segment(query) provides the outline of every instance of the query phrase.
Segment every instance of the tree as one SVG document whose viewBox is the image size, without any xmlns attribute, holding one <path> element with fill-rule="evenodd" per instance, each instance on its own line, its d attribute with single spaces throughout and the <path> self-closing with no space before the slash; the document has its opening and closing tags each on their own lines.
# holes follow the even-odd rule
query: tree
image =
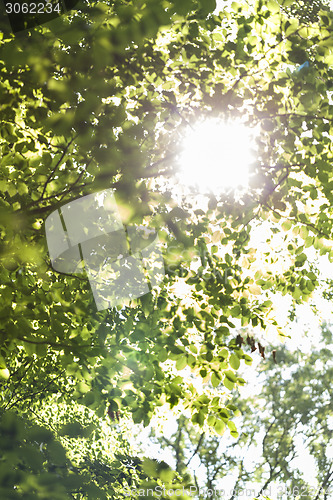
<svg viewBox="0 0 333 500">
<path fill-rule="evenodd" d="M 41 397 L 50 396 L 61 403 L 85 405 L 103 419 L 109 406 L 147 426 L 157 406 L 182 404 L 191 414 L 191 420 L 201 426 L 206 422 L 220 434 L 226 425 L 237 435 L 232 420 L 236 410 L 227 408 L 231 390 L 246 382 L 237 372 L 241 362 L 251 363 L 248 347 L 237 344 L 235 324 L 237 320 L 258 330 L 278 325 L 271 315 L 273 294 L 289 294 L 296 303 L 307 300 L 318 285 L 318 275 L 309 267 L 306 248 L 313 247 L 321 254 L 333 255 L 329 242 L 331 238 L 331 111 L 329 88 L 332 80 L 331 51 L 332 13 L 320 13 L 320 24 L 304 24 L 284 16 L 277 3 L 235 4 L 214 15 L 215 1 L 88 2 L 66 15 L 17 36 L 5 33 L 1 42 L 1 165 L 0 169 L 2 254 L 1 283 L 1 350 L 4 411 L 29 412 Z M 163 244 L 166 272 L 165 286 L 121 309 L 97 311 L 86 278 L 55 272 L 51 267 L 45 240 L 44 221 L 51 212 L 73 199 L 107 188 L 114 188 L 125 226 L 139 224 L 158 229 Z M 251 188 L 236 199 L 232 192 L 207 193 L 208 210 L 197 207 L 196 200 L 164 187 L 167 181 L 171 187 L 184 126 L 199 117 L 236 117 L 245 113 L 248 126 L 260 126 L 257 160 L 251 173 Z M 255 270 L 256 248 L 252 247 L 251 232 L 266 219 L 271 226 L 270 254 L 261 256 L 267 270 Z M 289 270 L 273 273 L 269 268 L 274 257 L 272 237 L 282 227 L 286 232 L 283 258 L 290 263 Z M 189 287 L 192 305 L 185 307 L 178 295 L 168 291 L 181 277 Z M 182 371 L 186 367 L 202 381 L 202 390 L 196 389 Z M 310 61 L 308 70 L 296 73 L 285 69 L 285 65 L 295 66 Z M 202 262 L 197 273 L 190 266 L 195 256 Z"/>
<path fill-rule="evenodd" d="M 178 418 L 176 431 L 169 437 L 152 429 L 152 440 L 160 444 L 163 449 L 170 449 L 174 457 L 175 469 L 184 476 L 192 475 L 197 489 L 197 497 L 203 500 L 210 497 L 204 493 L 208 491 L 225 492 L 221 497 L 233 499 L 244 495 L 246 491 L 255 491 L 258 497 L 266 491 L 273 491 L 273 498 L 329 498 L 333 482 L 332 461 L 329 448 L 332 433 L 331 410 L 332 391 L 330 384 L 332 365 L 331 359 L 332 333 L 329 325 L 324 324 L 317 346 L 313 345 L 307 354 L 303 353 L 299 350 L 293 351 L 281 346 L 277 346 L 276 363 L 272 359 L 262 360 L 256 380 L 252 381 L 257 395 L 244 398 L 238 394 L 235 402 L 242 411 L 240 427 L 242 432 L 237 440 L 230 440 L 212 435 L 206 429 L 199 431 L 184 415 Z M 300 454 L 308 455 L 314 460 L 317 479 L 317 483 L 314 487 L 292 461 Z M 225 487 L 234 476 L 234 486 L 227 492 Z M 195 469 L 199 469 L 199 464 L 202 470 L 200 479 L 196 477 Z M 194 469 L 190 464 L 195 457 L 199 463 Z M 300 452 L 300 441 L 303 447 Z"/>
</svg>

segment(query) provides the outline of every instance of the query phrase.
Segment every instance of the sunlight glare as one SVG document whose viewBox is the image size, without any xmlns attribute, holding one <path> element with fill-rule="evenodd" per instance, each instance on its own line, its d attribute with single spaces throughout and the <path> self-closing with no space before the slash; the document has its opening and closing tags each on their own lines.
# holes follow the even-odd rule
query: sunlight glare
<svg viewBox="0 0 333 500">
<path fill-rule="evenodd" d="M 223 122 L 216 119 L 210 119 L 198 124 L 189 131 L 184 140 L 179 162 L 180 166 L 179 179 L 182 184 L 195 187 L 199 190 L 208 190 L 216 193 L 224 188 L 246 188 L 248 182 L 249 166 L 254 161 L 253 142 L 251 130 L 238 121 Z"/>
</svg>

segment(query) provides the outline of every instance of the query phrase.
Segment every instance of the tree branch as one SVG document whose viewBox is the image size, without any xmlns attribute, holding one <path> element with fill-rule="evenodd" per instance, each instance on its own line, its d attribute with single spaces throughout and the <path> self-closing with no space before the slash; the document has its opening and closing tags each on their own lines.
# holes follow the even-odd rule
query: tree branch
<svg viewBox="0 0 333 500">
<path fill-rule="evenodd" d="M 75 135 L 69 142 L 64 149 L 59 159 L 47 178 L 45 183 L 43 189 L 42 193 L 40 197 L 37 201 L 38 202 L 42 201 L 46 190 L 49 183 L 57 169 L 62 163 L 63 160 L 70 146 L 73 142 L 75 138 Z"/>
<path fill-rule="evenodd" d="M 196 447 L 192 455 L 186 464 L 186 467 L 188 467 L 191 461 L 198 452 L 202 443 L 203 439 L 205 435 L 204 431 L 202 434 L 201 434 Z"/>
</svg>

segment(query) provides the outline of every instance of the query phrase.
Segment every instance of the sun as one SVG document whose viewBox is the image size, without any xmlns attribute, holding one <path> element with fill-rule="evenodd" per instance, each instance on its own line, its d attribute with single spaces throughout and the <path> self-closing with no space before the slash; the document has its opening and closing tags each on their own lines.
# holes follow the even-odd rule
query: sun
<svg viewBox="0 0 333 500">
<path fill-rule="evenodd" d="M 250 164 L 254 162 L 254 150 L 253 130 L 238 121 L 223 121 L 216 119 L 210 119 L 198 123 L 189 129 L 182 144 L 179 160 L 179 168 L 178 177 L 181 184 L 194 187 L 200 192 L 207 191 L 218 192 L 227 188 L 238 189 L 246 189 L 248 182 Z"/>
</svg>

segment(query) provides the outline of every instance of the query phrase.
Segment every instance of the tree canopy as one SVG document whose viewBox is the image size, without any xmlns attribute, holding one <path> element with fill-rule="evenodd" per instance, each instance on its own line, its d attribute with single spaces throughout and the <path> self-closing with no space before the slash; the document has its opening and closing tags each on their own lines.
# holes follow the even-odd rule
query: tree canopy
<svg viewBox="0 0 333 500">
<path fill-rule="evenodd" d="M 311 347 L 311 351 L 306 354 L 298 349 L 293 351 L 282 345 L 277 346 L 276 355 L 277 363 L 270 357 L 259 365 L 258 376 L 250 382 L 253 386 L 252 395 L 247 397 L 239 394 L 235 402 L 241 412 L 237 419 L 242 433 L 236 440 L 209 434 L 204 429 L 198 429 L 182 415 L 178 419 L 174 434 L 169 436 L 153 429 L 152 434 L 153 440 L 170 450 L 174 458 L 174 469 L 184 476 L 193 474 L 193 483 L 197 485 L 197 491 L 202 491 L 200 500 L 207 498 L 206 491 L 224 491 L 224 497 L 230 500 L 244 496 L 249 492 L 258 497 L 260 493 L 269 492 L 270 498 L 305 498 L 309 500 L 316 498 L 329 498 L 333 478 L 332 461 L 330 457 L 330 444 L 332 432 L 330 383 L 332 366 L 331 359 L 332 333 L 327 325 L 322 325 L 322 334 Z M 299 470 L 299 456 L 307 456 L 307 461 L 314 460 L 313 471 L 318 480 L 314 483 L 309 482 L 309 474 L 303 473 L 307 463 L 302 459 L 303 471 Z M 200 468 L 205 471 L 198 475 Z"/>
<path fill-rule="evenodd" d="M 55 498 L 120 498 L 124 480 L 129 485 L 154 477 L 162 484 L 180 481 L 167 467 L 136 458 L 127 448 L 115 464 L 105 455 L 80 457 L 88 471 L 83 473 L 75 459 L 70 465 L 60 425 L 53 430 L 46 414 L 58 414 L 63 406 L 78 413 L 87 408 L 86 420 L 70 432 L 88 436 L 105 421 L 121 419 L 147 426 L 160 407 L 180 407 L 191 422 L 221 436 L 227 428 L 233 438 L 240 436 L 233 419 L 239 413 L 234 402 L 236 388 L 246 383 L 238 368 L 251 364 L 254 349 L 265 357 L 273 356 L 271 344 L 285 335 L 273 306 L 280 295 L 289 296 L 294 304 L 306 303 L 320 286 L 321 276 L 309 257 L 309 249 L 332 260 L 332 100 L 332 12 L 324 8 L 305 18 L 288 11 L 289 1 L 222 2 L 217 10 L 215 0 L 114 1 L 110 2 L 85 1 L 57 19 L 11 34 L 6 17 L 0 20 L 1 122 L 0 136 L 1 310 L 1 433 L 13 437 L 3 445 L 2 461 L 15 464 L 15 473 L 2 475 L 2 487 L 5 498 L 49 498 L 50 473 L 58 486 Z M 97 311 L 86 276 L 56 272 L 51 266 L 43 224 L 50 213 L 72 200 L 105 189 L 113 189 L 125 228 L 135 224 L 156 229 L 162 245 L 166 275 L 162 284 L 143 297 L 122 306 Z M 249 189 L 238 192 L 226 189 L 200 196 L 176 183 L 181 141 L 187 128 L 200 119 L 217 118 L 232 120 L 239 118 L 256 133 L 256 161 L 251 165 Z M 259 227 L 267 230 L 265 250 L 258 249 L 253 235 Z M 115 488 L 104 478 L 114 476 Z M 36 469 L 31 468 L 31 456 L 36 458 Z M 187 293 L 179 293 L 181 283 Z"/>
</svg>

